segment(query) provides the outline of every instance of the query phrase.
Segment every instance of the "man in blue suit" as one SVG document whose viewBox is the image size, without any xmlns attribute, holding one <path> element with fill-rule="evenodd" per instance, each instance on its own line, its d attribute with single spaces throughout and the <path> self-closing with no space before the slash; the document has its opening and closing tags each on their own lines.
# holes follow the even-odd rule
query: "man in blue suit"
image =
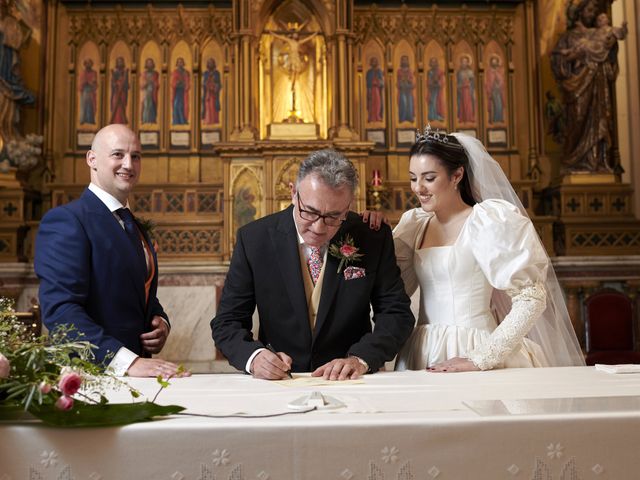
<svg viewBox="0 0 640 480">
<path fill-rule="evenodd" d="M 95 351 L 96 361 L 110 366 L 117 375 L 169 377 L 176 374 L 178 368 L 175 364 L 150 357 L 163 348 L 170 330 L 168 318 L 157 298 L 157 257 L 147 234 L 136 222 L 128 208 L 128 196 L 139 180 L 141 168 L 141 147 L 136 134 L 124 125 L 115 124 L 104 127 L 96 135 L 85 159 L 90 169 L 91 183 L 79 199 L 51 210 L 42 219 L 36 240 L 35 271 L 40 280 L 39 296 L 45 324 L 50 330 L 61 324 L 70 324 L 83 334 L 83 338 L 97 347 Z"/>
</svg>

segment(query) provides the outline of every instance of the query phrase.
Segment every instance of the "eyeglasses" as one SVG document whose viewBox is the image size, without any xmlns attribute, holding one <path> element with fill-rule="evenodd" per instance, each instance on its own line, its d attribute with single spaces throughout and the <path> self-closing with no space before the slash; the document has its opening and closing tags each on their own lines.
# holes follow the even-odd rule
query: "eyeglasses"
<svg viewBox="0 0 640 480">
<path fill-rule="evenodd" d="M 323 221 L 326 226 L 334 227 L 339 226 L 346 220 L 346 218 L 342 218 L 331 215 L 324 215 L 309 211 L 302 208 L 303 207 L 307 208 L 302 202 L 300 198 L 298 191 L 296 194 L 298 206 L 299 214 L 302 219 L 313 223 L 320 219 Z"/>
</svg>

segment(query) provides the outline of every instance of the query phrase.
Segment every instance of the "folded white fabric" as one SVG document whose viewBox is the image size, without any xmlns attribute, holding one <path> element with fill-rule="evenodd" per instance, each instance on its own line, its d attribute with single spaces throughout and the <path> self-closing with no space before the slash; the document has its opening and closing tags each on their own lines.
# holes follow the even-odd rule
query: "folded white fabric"
<svg viewBox="0 0 640 480">
<path fill-rule="evenodd" d="M 596 370 L 602 371 L 608 373 L 618 374 L 635 373 L 640 373 L 640 364 L 621 364 L 613 365 L 599 364 L 595 365 Z"/>
</svg>

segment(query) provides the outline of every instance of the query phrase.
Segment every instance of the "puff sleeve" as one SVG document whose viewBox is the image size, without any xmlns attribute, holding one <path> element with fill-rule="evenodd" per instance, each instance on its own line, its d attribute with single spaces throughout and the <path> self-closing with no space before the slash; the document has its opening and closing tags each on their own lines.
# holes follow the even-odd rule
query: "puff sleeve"
<svg viewBox="0 0 640 480">
<path fill-rule="evenodd" d="M 489 283 L 496 289 L 505 291 L 511 299 L 511 309 L 500 324 L 492 333 L 488 341 L 480 345 L 469 353 L 469 359 L 483 371 L 500 365 L 511 352 L 519 345 L 534 323 L 546 308 L 546 291 L 544 285 L 549 264 L 548 258 L 531 221 L 520 213 L 514 205 L 502 200 L 487 200 L 475 206 L 465 236 L 468 240 L 474 256 Z"/>
<path fill-rule="evenodd" d="M 404 213 L 399 222 L 393 231 L 394 246 L 397 263 L 400 269 L 406 292 L 408 296 L 412 296 L 418 286 L 418 280 L 414 266 L 414 255 L 418 235 L 424 231 L 424 227 L 431 215 L 419 208 L 415 208 Z"/>
</svg>

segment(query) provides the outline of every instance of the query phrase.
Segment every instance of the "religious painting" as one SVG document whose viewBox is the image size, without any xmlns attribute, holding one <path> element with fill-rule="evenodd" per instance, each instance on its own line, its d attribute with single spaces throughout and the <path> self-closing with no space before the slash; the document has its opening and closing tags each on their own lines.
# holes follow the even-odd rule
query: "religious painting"
<svg viewBox="0 0 640 480">
<path fill-rule="evenodd" d="M 363 58 L 366 63 L 365 82 L 366 106 L 366 127 L 379 127 L 384 125 L 385 117 L 384 105 L 385 101 L 385 92 L 384 59 L 383 50 L 376 41 L 372 40 L 365 46 Z"/>
<path fill-rule="evenodd" d="M 466 42 L 461 42 L 456 48 L 454 52 L 454 57 L 456 100 L 456 120 L 459 125 L 467 125 L 476 123 L 477 119 L 476 113 L 477 109 L 476 75 L 474 58 L 471 52 L 471 49 Z"/>
<path fill-rule="evenodd" d="M 214 126 L 220 126 L 222 122 L 221 117 L 222 113 L 221 92 L 223 86 L 220 68 L 223 59 L 222 50 L 216 42 L 210 41 L 203 50 L 202 55 L 202 62 L 204 66 L 201 84 L 201 94 L 200 117 L 202 128 L 210 128 Z"/>
<path fill-rule="evenodd" d="M 262 216 L 260 209 L 262 197 L 261 191 L 258 179 L 255 172 L 248 167 L 244 167 L 239 171 L 234 180 L 232 192 L 233 198 L 232 214 L 234 231 L 241 227 Z"/>
<path fill-rule="evenodd" d="M 293 157 L 289 159 L 282 164 L 276 177 L 275 188 L 276 199 L 280 210 L 287 208 L 291 203 L 291 195 L 290 184 L 295 184 L 299 170 L 301 159 Z"/>
<path fill-rule="evenodd" d="M 444 49 L 433 39 L 426 47 L 424 51 L 424 63 L 426 70 L 426 96 L 426 111 L 427 121 L 435 127 L 444 127 L 447 121 L 447 90 L 446 59 Z"/>
<path fill-rule="evenodd" d="M 131 52 L 124 42 L 118 40 L 111 51 L 109 65 L 109 83 L 110 87 L 109 98 L 109 123 L 128 124 L 131 114 L 131 103 L 129 100 L 130 78 Z"/>
<path fill-rule="evenodd" d="M 80 48 L 78 56 L 77 77 L 77 116 L 76 129 L 81 130 L 97 130 L 100 121 L 99 82 L 99 77 L 96 65 L 99 65 L 99 52 L 95 43 L 91 42 L 87 42 Z"/>
<path fill-rule="evenodd" d="M 161 54 L 159 46 L 154 42 L 148 42 L 142 49 L 140 56 L 139 63 L 142 68 L 139 81 L 140 96 L 139 105 L 139 111 L 140 125 L 142 130 L 155 130 L 159 129 L 161 110 L 161 100 L 162 96 L 160 92 L 161 85 L 160 80 L 159 65 L 161 65 Z"/>
<path fill-rule="evenodd" d="M 485 65 L 484 86 L 485 107 L 487 123 L 491 125 L 504 125 L 507 121 L 507 95 L 504 56 L 501 49 L 495 41 L 491 41 L 485 49 L 484 56 Z"/>
<path fill-rule="evenodd" d="M 192 94 L 192 77 L 191 73 L 192 67 L 192 57 L 188 46 L 185 41 L 180 41 L 174 48 L 171 54 L 171 65 L 172 70 L 170 74 L 171 108 L 171 122 L 172 128 L 179 128 L 188 129 L 190 125 L 191 115 L 190 109 Z"/>
<path fill-rule="evenodd" d="M 415 125 L 416 119 L 416 89 L 415 56 L 413 51 L 406 41 L 402 40 L 396 48 L 394 55 L 394 62 L 397 97 L 396 107 L 398 123 L 403 124 L 410 123 Z"/>
</svg>

